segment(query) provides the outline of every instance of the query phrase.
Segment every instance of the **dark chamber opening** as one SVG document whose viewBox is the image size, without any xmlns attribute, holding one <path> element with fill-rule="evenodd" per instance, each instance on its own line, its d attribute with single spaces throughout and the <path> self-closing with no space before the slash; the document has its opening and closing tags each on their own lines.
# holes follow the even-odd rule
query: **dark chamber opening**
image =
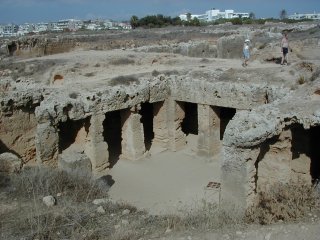
<svg viewBox="0 0 320 240">
<path fill-rule="evenodd" d="M 182 131 L 187 135 L 191 134 L 198 135 L 198 107 L 196 103 L 185 102 L 181 102 L 179 103 L 184 105 L 185 117 L 183 120 L 182 125 Z"/>
<path fill-rule="evenodd" d="M 109 158 L 110 168 L 111 168 L 116 164 L 119 159 L 122 152 L 121 142 L 122 140 L 122 129 L 121 114 L 120 110 L 116 110 L 118 111 L 107 112 L 105 115 L 105 119 L 103 123 L 103 125 L 104 133 L 103 131 L 104 140 L 108 145 Z"/>
<path fill-rule="evenodd" d="M 302 125 L 298 124 L 292 127 L 292 158 L 294 159 L 299 158 L 300 154 L 306 154 L 310 158 L 311 162 L 310 169 L 310 173 L 313 183 L 320 180 L 320 126 L 311 127 L 310 129 L 304 129 Z"/>
<path fill-rule="evenodd" d="M 146 149 L 146 150 L 150 150 L 154 136 L 153 127 L 153 104 L 151 103 L 146 102 L 141 104 L 141 109 L 139 112 L 141 115 L 141 123 L 143 124 L 144 134 L 144 141 Z"/>
<path fill-rule="evenodd" d="M 76 138 L 81 128 L 85 127 L 85 131 L 88 133 L 89 132 L 90 122 L 90 118 L 86 118 L 88 119 L 83 119 L 74 121 L 69 119 L 65 122 L 60 122 L 58 126 L 59 130 L 59 153 L 60 153 L 71 146 L 76 140 Z"/>
<path fill-rule="evenodd" d="M 311 167 L 310 171 L 313 181 L 319 181 L 320 179 L 320 126 L 315 126 L 317 127 L 311 127 L 310 132 L 310 149 Z"/>
<path fill-rule="evenodd" d="M 236 113 L 236 109 L 232 108 L 222 107 L 220 107 L 220 140 L 223 140 L 224 133 L 229 122 L 234 116 Z"/>
</svg>

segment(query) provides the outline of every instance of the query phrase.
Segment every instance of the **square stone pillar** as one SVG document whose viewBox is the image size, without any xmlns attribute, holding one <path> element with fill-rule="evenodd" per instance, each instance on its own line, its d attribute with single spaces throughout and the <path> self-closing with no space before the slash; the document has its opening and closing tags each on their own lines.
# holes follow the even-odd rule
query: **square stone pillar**
<svg viewBox="0 0 320 240">
<path fill-rule="evenodd" d="M 90 122 L 90 126 L 86 144 L 85 145 L 85 151 L 86 155 L 90 158 L 92 166 L 92 170 L 94 174 L 96 174 L 108 168 L 109 164 L 108 158 L 109 158 L 108 146 L 104 139 L 103 133 L 104 131 L 103 123 L 105 119 L 105 115 L 103 114 L 92 115 Z"/>
<path fill-rule="evenodd" d="M 220 126 L 219 107 L 212 107 L 208 105 L 198 104 L 198 155 L 203 156 L 209 157 L 221 154 L 222 144 L 220 138 Z"/>
<path fill-rule="evenodd" d="M 168 126 L 167 128 L 168 123 L 167 108 L 166 109 L 167 102 L 158 102 L 153 104 L 153 116 L 154 114 L 153 122 L 153 126 L 154 138 L 152 142 L 152 146 L 160 147 L 164 148 L 168 148 L 169 139 L 169 135 Z"/>
<path fill-rule="evenodd" d="M 165 106 L 167 110 L 167 125 L 169 141 L 169 145 L 168 146 L 170 150 L 175 151 L 182 149 L 186 144 L 186 135 L 183 133 L 182 128 L 182 122 L 185 116 L 185 113 L 183 104 L 177 102 L 171 98 L 168 98 L 165 102 Z"/>
<path fill-rule="evenodd" d="M 140 120 L 142 116 L 138 113 L 139 109 L 138 110 L 139 106 L 136 106 L 129 110 L 129 109 L 121 111 L 122 133 L 122 153 L 121 157 L 130 160 L 136 160 L 141 159 L 146 151 L 144 140 L 144 132 L 143 125 Z"/>
<path fill-rule="evenodd" d="M 46 122 L 47 123 L 42 123 L 37 125 L 36 136 L 35 135 L 36 151 L 36 155 L 37 163 L 40 164 L 45 163 L 54 166 L 56 166 L 58 162 L 59 148 L 59 136 L 58 129 L 50 123 Z"/>
</svg>

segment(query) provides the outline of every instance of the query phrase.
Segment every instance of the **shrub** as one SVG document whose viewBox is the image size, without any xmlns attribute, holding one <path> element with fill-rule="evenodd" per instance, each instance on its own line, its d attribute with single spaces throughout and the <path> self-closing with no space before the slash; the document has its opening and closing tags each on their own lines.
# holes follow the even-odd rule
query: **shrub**
<svg viewBox="0 0 320 240">
<path fill-rule="evenodd" d="M 110 85 L 111 86 L 124 85 L 128 85 L 127 86 L 131 84 L 132 83 L 139 83 L 139 82 L 138 78 L 128 75 L 130 76 L 119 76 L 112 79 L 111 78 Z"/>
<path fill-rule="evenodd" d="M 254 222 L 262 224 L 270 224 L 276 222 L 280 220 L 284 221 L 288 221 L 297 219 L 305 215 L 309 211 L 316 206 L 319 199 L 317 194 L 314 188 L 309 184 L 298 181 L 299 182 L 291 182 L 286 184 L 282 183 L 276 184 L 272 187 L 266 192 L 260 192 L 258 198 L 258 203 L 254 206 L 248 209 L 246 215 L 246 220 L 249 222 Z"/>
<path fill-rule="evenodd" d="M 94 72 L 89 72 L 91 73 L 86 73 L 83 75 L 87 77 L 91 77 L 95 76 L 95 73 Z"/>
<path fill-rule="evenodd" d="M 303 84 L 307 81 L 306 80 L 304 76 L 302 75 L 300 75 L 298 79 L 298 84 L 302 85 Z"/>
<path fill-rule="evenodd" d="M 117 58 L 119 59 L 114 59 L 110 61 L 110 64 L 115 65 L 125 65 L 134 64 L 135 62 L 134 60 L 126 58 Z"/>
</svg>

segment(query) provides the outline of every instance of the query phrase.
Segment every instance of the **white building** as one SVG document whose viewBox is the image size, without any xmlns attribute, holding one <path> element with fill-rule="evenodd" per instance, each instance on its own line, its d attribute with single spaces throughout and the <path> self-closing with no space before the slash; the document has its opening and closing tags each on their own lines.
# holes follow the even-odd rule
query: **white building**
<svg viewBox="0 0 320 240">
<path fill-rule="evenodd" d="M 88 30 L 94 30 L 92 31 L 102 30 L 102 29 L 101 25 L 95 23 L 91 23 L 87 25 L 86 28 Z"/>
<path fill-rule="evenodd" d="M 296 13 L 287 17 L 290 19 L 299 20 L 305 19 L 316 20 L 320 20 L 320 13 L 312 13 L 302 14 Z"/>
<path fill-rule="evenodd" d="M 205 21 L 208 22 L 213 21 L 219 19 L 224 19 L 243 18 L 249 18 L 249 13 L 246 13 L 236 12 L 233 10 L 226 10 L 223 12 L 222 12 L 218 9 L 212 9 L 205 12 L 207 13 L 204 14 L 197 14 L 199 15 L 192 14 L 190 15 L 191 19 L 197 18 L 201 21 Z M 188 20 L 188 13 L 183 14 L 179 15 L 180 19 L 186 21 Z"/>
<path fill-rule="evenodd" d="M 57 23 L 57 28 L 62 30 L 67 29 L 71 31 L 75 31 L 79 29 L 79 27 L 80 29 L 83 23 L 81 20 L 71 19 L 66 19 L 64 20 L 59 20 Z"/>
<path fill-rule="evenodd" d="M 35 23 L 34 30 L 34 31 L 38 33 L 40 32 L 44 32 L 48 30 L 48 23 L 37 23 L 36 25 Z"/>
</svg>

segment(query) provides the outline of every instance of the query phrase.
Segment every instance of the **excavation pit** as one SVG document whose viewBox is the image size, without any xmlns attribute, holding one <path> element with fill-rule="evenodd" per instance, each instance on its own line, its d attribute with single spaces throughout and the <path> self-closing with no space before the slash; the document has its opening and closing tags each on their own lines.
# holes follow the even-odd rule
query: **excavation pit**
<svg viewBox="0 0 320 240">
<path fill-rule="evenodd" d="M 186 28 L 181 31 L 187 34 L 174 33 L 182 42 L 170 42 L 166 34 L 160 40 L 158 32 L 149 31 L 154 38 L 147 40 L 142 33 L 143 41 L 138 44 L 121 40 L 113 42 L 112 46 L 99 35 L 92 49 L 92 38 L 63 44 L 64 39 L 58 42 L 48 39 L 37 47 L 45 46 L 45 53 L 61 53 L 65 49 L 71 50 L 79 45 L 77 51 L 42 57 L 40 49 L 30 45 L 30 56 L 37 53 L 37 59 L 19 59 L 22 67 L 17 70 L 11 62 L 1 65 L 1 117 L 0 128 L 1 152 L 11 152 L 21 157 L 24 165 L 34 163 L 60 167 L 88 171 L 97 178 L 104 175 L 112 176 L 115 182 L 109 192 L 116 199 L 127 200 L 151 211 L 161 211 L 184 205 L 183 199 L 199 199 L 204 197 L 204 189 L 209 182 L 221 183 L 221 201 L 230 200 L 246 208 L 253 202 L 258 193 L 273 183 L 300 177 L 311 184 L 319 179 L 318 146 L 320 119 L 319 98 L 316 93 L 319 80 L 318 68 L 320 63 L 313 59 L 319 56 L 318 38 L 303 43 L 306 34 L 299 29 L 294 33 L 297 40 L 293 44 L 297 50 L 290 54 L 292 63 L 286 67 L 262 60 L 279 58 L 277 33 L 270 32 L 271 27 L 261 26 L 261 32 L 256 35 L 247 29 L 256 48 L 248 68 L 241 67 L 241 49 L 244 37 L 233 30 L 227 34 L 215 33 L 216 28 L 198 33 Z M 30 73 L 42 61 L 55 62 L 38 73 Z M 189 30 L 192 36 L 196 35 L 202 40 L 209 36 L 210 42 L 187 41 Z M 20 46 L 10 45 L 10 53 L 19 51 Z M 151 201 L 152 197 L 167 203 L 158 208 L 159 201 Z M 122 64 L 110 64 L 115 59 L 123 59 Z M 310 56 L 310 63 L 302 64 L 308 60 L 298 56 Z M 269 43 L 262 48 L 257 47 L 265 42 Z M 308 51 L 301 47 L 308 43 Z M 63 77 L 63 84 L 53 84 L 53 80 L 61 83 Z M 123 45 L 121 49 L 109 49 Z M 311 65 L 312 69 L 302 68 Z M 138 46 L 131 49 L 127 46 Z M 160 46 L 152 47 L 155 43 Z"/>
</svg>

